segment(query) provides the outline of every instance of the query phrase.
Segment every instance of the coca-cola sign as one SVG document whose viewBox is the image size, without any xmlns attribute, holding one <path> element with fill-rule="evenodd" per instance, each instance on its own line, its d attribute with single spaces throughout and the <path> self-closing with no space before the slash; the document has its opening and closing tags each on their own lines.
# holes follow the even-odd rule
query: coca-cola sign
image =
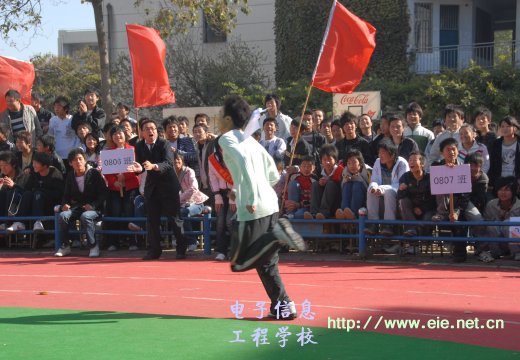
<svg viewBox="0 0 520 360">
<path fill-rule="evenodd" d="M 346 111 L 350 111 L 356 115 L 367 114 L 373 119 L 379 119 L 381 110 L 381 96 L 379 91 L 367 91 L 363 92 L 354 92 L 350 94 L 345 94 L 337 93 L 333 95 L 333 112 L 334 116 L 340 116 Z"/>
</svg>

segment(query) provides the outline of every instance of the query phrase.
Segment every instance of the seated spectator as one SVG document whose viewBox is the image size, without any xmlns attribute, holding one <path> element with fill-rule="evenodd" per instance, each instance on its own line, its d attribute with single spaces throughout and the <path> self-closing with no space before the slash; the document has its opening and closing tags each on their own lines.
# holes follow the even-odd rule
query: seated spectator
<svg viewBox="0 0 520 360">
<path fill-rule="evenodd" d="M 76 135 L 79 140 L 80 144 L 84 144 L 84 140 L 87 134 L 92 133 L 92 129 L 90 125 L 87 123 L 81 123 L 79 124 L 78 124 L 75 131 L 76 133 Z"/>
<path fill-rule="evenodd" d="M 398 150 L 398 155 L 404 159 L 408 159 L 412 152 L 419 152 L 419 148 L 416 142 L 411 138 L 404 136 L 404 126 L 402 116 L 399 114 L 392 114 L 388 116 L 390 132 L 390 138 L 395 146 L 397 146 Z"/>
<path fill-rule="evenodd" d="M 397 194 L 399 186 L 399 180 L 409 169 L 407 161 L 397 155 L 397 147 L 388 139 L 383 139 L 378 146 L 378 158 L 375 162 L 370 183 L 367 192 L 367 201 L 368 219 L 380 219 L 380 209 L 384 208 L 384 220 L 396 220 Z M 386 225 L 381 228 L 381 235 L 386 236 L 392 236 L 394 233 L 392 226 Z M 372 224 L 366 227 L 364 232 L 368 235 L 374 235 L 378 233 L 376 224 Z"/>
<path fill-rule="evenodd" d="M 304 213 L 304 218 L 309 219 L 315 216 L 318 220 L 332 217 L 341 204 L 341 184 L 343 169 L 343 165 L 338 164 L 338 151 L 334 145 L 327 144 L 322 146 L 319 154 L 320 156 L 322 170 L 318 181 L 312 183 L 311 196 L 311 203 L 310 212 Z"/>
<path fill-rule="evenodd" d="M 110 135 L 110 132 L 112 128 L 116 126 L 116 125 L 112 123 L 108 123 L 106 124 L 105 124 L 102 130 L 103 134 L 103 140 L 100 140 L 100 151 L 110 149 L 114 147 L 114 143 L 113 145 Z"/>
<path fill-rule="evenodd" d="M 26 177 L 17 167 L 17 161 L 14 155 L 11 151 L 0 152 L 0 216 L 15 216 L 18 212 L 19 206 L 22 198 L 24 182 Z M 0 229 L 3 230 L 7 227 L 5 223 L 0 224 Z"/>
<path fill-rule="evenodd" d="M 489 153 L 490 157 L 490 168 L 488 173 L 490 184 L 493 188 L 498 178 L 503 177 L 514 176 L 520 181 L 520 156 L 516 156 L 520 153 L 520 142 L 518 133 L 520 129 L 520 125 L 517 120 L 517 119 L 512 116 L 506 116 L 499 122 L 500 133 L 502 136 L 495 141 L 492 146 Z"/>
<path fill-rule="evenodd" d="M 174 168 L 181 186 L 180 197 L 180 211 L 179 213 L 182 218 L 190 217 L 202 214 L 205 209 L 204 202 L 210 198 L 199 190 L 194 170 L 184 165 L 184 158 L 176 152 L 174 154 Z M 197 244 L 197 240 L 192 237 L 186 236 L 186 240 L 188 241 L 188 251 L 192 251 L 196 250 Z M 183 228 L 185 232 L 192 231 L 192 221 L 183 221 Z"/>
<path fill-rule="evenodd" d="M 136 142 L 140 139 L 134 131 L 133 123 L 131 122 L 130 118 L 124 118 L 124 119 L 120 121 L 119 126 L 123 127 L 124 129 L 126 138 L 128 139 L 127 142 L 130 146 L 134 146 L 135 147 Z"/>
<path fill-rule="evenodd" d="M 277 183 L 273 187 L 278 197 L 280 206 L 281 206 L 281 202 L 283 195 L 284 190 L 287 191 L 285 187 L 289 176 L 297 172 L 297 166 L 293 166 L 290 168 L 295 170 L 290 175 L 288 169 L 285 168 L 285 164 L 282 158 L 275 157 L 273 158 L 278 171 L 280 177 Z"/>
<path fill-rule="evenodd" d="M 35 153 L 33 157 L 33 170 L 28 176 L 27 180 L 24 185 L 24 190 L 17 216 L 52 216 L 54 206 L 60 203 L 62 198 L 64 182 L 62 173 L 51 165 L 52 159 L 48 154 L 42 153 Z M 14 232 L 21 230 L 25 230 L 26 226 L 23 222 L 14 222 L 11 226 L 7 228 L 7 231 Z M 45 229 L 41 220 L 34 221 L 33 232 L 40 232 Z"/>
<path fill-rule="evenodd" d="M 410 171 L 406 172 L 399 180 L 399 190 L 397 195 L 399 204 L 401 218 L 404 220 L 422 220 L 429 221 L 435 213 L 436 203 L 435 197 L 431 193 L 429 173 L 425 173 L 424 169 L 425 163 L 425 159 L 423 155 L 418 152 L 412 152 L 408 160 Z M 418 235 L 417 226 L 413 225 L 404 225 L 404 235 L 412 237 Z"/>
<path fill-rule="evenodd" d="M 372 153 L 371 147 L 368 141 L 361 137 L 357 135 L 356 127 L 357 127 L 356 120 L 357 122 L 357 117 L 353 114 L 349 112 L 345 112 L 340 118 L 340 122 L 342 126 L 345 137 L 342 141 L 336 142 L 336 146 L 338 150 L 338 155 L 340 159 L 345 159 L 346 153 L 353 149 L 359 150 L 362 154 L 366 164 L 370 165 L 374 164 L 374 157 Z"/>
<path fill-rule="evenodd" d="M 496 133 L 491 129 L 492 119 L 492 114 L 490 110 L 484 107 L 478 107 L 475 111 L 473 117 L 473 124 L 477 132 L 477 136 L 476 141 L 486 146 L 489 152 L 493 143 L 497 138 Z"/>
<path fill-rule="evenodd" d="M 10 141 L 8 140 L 8 136 L 9 132 L 6 124 L 0 123 L 0 151 L 10 151 L 14 150 L 14 144 Z"/>
<path fill-rule="evenodd" d="M 99 245 L 95 236 L 95 223 L 102 214 L 104 203 L 106 199 L 107 191 L 105 181 L 100 173 L 96 170 L 87 165 L 84 151 L 79 148 L 71 150 L 69 154 L 68 161 L 73 170 L 67 176 L 65 183 L 65 190 L 60 208 L 61 212 L 59 216 L 59 225 L 60 236 L 62 243 L 55 255 L 59 257 L 70 255 L 71 252 L 69 234 L 69 227 L 74 226 L 76 220 L 80 220 L 82 231 L 86 231 L 86 236 L 88 244 L 90 248 L 89 257 L 99 257 Z"/>
<path fill-rule="evenodd" d="M 358 121 L 360 133 L 360 136 L 366 140 L 370 143 L 378 135 L 373 131 L 372 126 L 373 126 L 372 119 L 368 114 L 363 114 L 359 116 Z"/>
<path fill-rule="evenodd" d="M 474 206 L 470 204 L 471 193 L 455 193 L 453 196 L 453 206 L 450 205 L 450 194 L 436 195 L 436 200 L 437 206 L 436 213 L 431 220 L 435 221 L 449 221 L 453 222 L 460 221 L 464 219 L 473 221 L 471 211 L 477 210 Z M 440 154 L 444 158 L 440 161 L 432 164 L 432 166 L 446 165 L 452 167 L 462 164 L 458 158 L 458 141 L 453 138 L 446 138 L 439 144 Z M 467 254 L 466 247 L 466 242 L 462 241 L 458 241 L 453 243 L 453 260 L 456 262 L 462 262 L 466 261 Z M 463 226 L 450 227 L 455 236 L 467 236 L 467 228 Z"/>
<path fill-rule="evenodd" d="M 300 122 L 297 120 L 292 120 L 290 127 L 290 132 L 291 136 L 287 140 L 287 148 L 285 154 L 284 162 L 287 166 L 292 165 L 300 165 L 301 161 L 305 156 L 312 155 L 312 150 L 309 144 L 305 140 L 301 138 L 302 132 L 306 129 L 306 124 L 302 123 L 300 128 Z M 293 158 L 291 164 L 291 157 L 293 149 L 295 149 Z"/>
<path fill-rule="evenodd" d="M 224 162 L 221 148 L 218 142 L 221 136 L 218 136 L 215 142 L 215 152 L 209 156 L 209 177 L 210 187 L 214 195 L 215 201 L 215 212 L 217 217 L 216 236 L 216 246 L 215 251 L 217 252 L 215 260 L 221 261 L 225 260 L 228 256 L 229 247 L 232 230 L 232 219 L 236 211 L 236 204 L 234 200 L 230 198 L 230 194 L 233 188 L 233 181 L 228 169 Z"/>
<path fill-rule="evenodd" d="M 260 140 L 260 143 L 274 159 L 275 157 L 282 158 L 285 152 L 286 148 L 286 144 L 284 140 L 275 136 L 276 131 L 278 126 L 276 120 L 268 117 L 263 121 L 263 125 L 264 139 Z"/>
<path fill-rule="evenodd" d="M 372 168 L 365 164 L 361 152 L 357 150 L 352 150 L 346 154 L 346 165 L 343 171 L 342 178 L 342 195 L 341 208 L 336 211 L 336 219 L 347 219 L 351 220 L 357 218 L 359 209 L 366 206 L 366 196 L 368 185 L 369 185 Z"/>
<path fill-rule="evenodd" d="M 51 156 L 52 161 L 51 165 L 57 169 L 63 173 L 61 174 L 66 174 L 66 168 L 63 161 L 55 151 L 55 140 L 53 136 L 47 134 L 39 137 L 36 142 L 36 151 L 39 152 L 45 153 Z"/>
<path fill-rule="evenodd" d="M 436 137 L 445 130 L 443 120 L 441 119 L 437 119 L 435 120 L 434 120 L 431 127 L 434 135 L 434 140 L 432 140 L 428 143 L 424 152 L 424 153 L 427 159 L 430 153 Z M 428 172 L 430 168 L 430 162 L 426 160 L 425 167 L 425 171 Z"/>
<path fill-rule="evenodd" d="M 514 176 L 503 177 L 496 180 L 497 198 L 492 200 L 487 203 L 484 213 L 484 219 L 491 221 L 507 221 L 514 217 L 520 217 L 520 201 L 517 197 L 518 182 Z M 511 242 L 508 249 L 505 243 L 489 242 L 479 242 L 477 250 L 480 251 L 479 259 L 485 262 L 490 262 L 506 254 L 510 250 L 515 261 L 520 261 L 520 244 Z M 490 237 L 500 237 L 509 238 L 509 225 L 503 226 L 486 226 L 486 235 Z"/>
<path fill-rule="evenodd" d="M 435 136 L 434 136 L 433 132 L 427 129 L 421 125 L 421 120 L 423 116 L 423 111 L 420 105 L 416 102 L 412 102 L 406 107 L 405 114 L 407 126 L 404 130 L 404 136 L 413 140 L 417 143 L 420 152 L 425 153 L 426 146 L 429 142 L 434 140 Z M 407 160 L 409 157 L 406 157 Z"/>
<path fill-rule="evenodd" d="M 343 129 L 339 120 L 335 120 L 331 122 L 331 132 L 333 137 L 333 141 L 329 143 L 335 145 L 345 138 L 344 134 Z"/>
<path fill-rule="evenodd" d="M 476 141 L 477 134 L 475 130 L 471 125 L 467 124 L 463 124 L 459 131 L 460 142 L 458 150 L 459 150 L 459 159 L 464 163 L 467 156 L 474 153 L 477 153 L 481 155 L 483 161 L 482 168 L 482 172 L 487 173 L 490 167 L 488 150 L 486 146 Z"/>
<path fill-rule="evenodd" d="M 304 218 L 304 212 L 311 212 L 311 198 L 312 186 L 316 181 L 314 157 L 309 155 L 302 159 L 302 161 L 299 167 L 300 171 L 297 173 L 291 176 L 288 185 L 288 194 L 287 198 L 284 202 L 284 204 L 287 215 L 294 217 L 292 218 L 300 219 Z"/>
<path fill-rule="evenodd" d="M 32 145 L 32 137 L 29 132 L 24 130 L 17 133 L 16 138 L 16 150 L 17 167 L 27 174 L 31 171 L 32 167 L 32 160 L 34 152 Z"/>
<path fill-rule="evenodd" d="M 137 175 L 133 172 L 125 172 L 117 174 L 105 174 L 105 177 L 108 189 L 106 209 L 106 215 L 112 217 L 129 217 L 133 215 L 134 211 L 133 201 L 138 194 L 139 182 Z M 114 145 L 113 149 L 134 149 L 128 144 L 124 128 L 121 126 L 116 126 L 111 129 L 111 138 Z M 121 245 L 121 239 L 119 235 L 112 234 L 105 236 L 108 251 L 116 251 Z M 102 224 L 108 230 L 115 230 L 122 229 L 119 222 L 110 221 Z M 138 249 L 134 236 L 129 243 L 129 250 L 134 251 Z"/>
<path fill-rule="evenodd" d="M 84 140 L 85 151 L 87 163 L 92 167 L 100 170 L 101 166 L 100 151 L 100 141 L 98 137 L 92 133 L 88 133 Z"/>
</svg>

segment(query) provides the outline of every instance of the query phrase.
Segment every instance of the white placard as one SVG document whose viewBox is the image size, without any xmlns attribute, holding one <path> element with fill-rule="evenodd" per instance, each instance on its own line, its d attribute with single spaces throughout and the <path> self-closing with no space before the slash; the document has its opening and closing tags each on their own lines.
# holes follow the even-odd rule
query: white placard
<svg viewBox="0 0 520 360">
<path fill-rule="evenodd" d="M 368 91 L 364 92 L 354 92 L 350 94 L 338 93 L 333 94 L 333 116 L 341 116 L 346 110 L 358 116 L 364 114 L 368 114 L 373 119 L 379 119 L 381 111 L 381 95 L 380 91 Z"/>
<path fill-rule="evenodd" d="M 510 226 L 509 229 L 509 237 L 512 238 L 520 238 L 520 225 L 516 226 Z M 511 222 L 520 222 L 520 217 L 512 217 L 508 220 Z"/>
<path fill-rule="evenodd" d="M 458 193 L 468 193 L 472 191 L 470 164 L 465 164 L 452 167 L 446 166 L 430 166 L 430 183 L 431 191 L 432 195 Z"/>
<path fill-rule="evenodd" d="M 129 148 L 127 149 L 119 149 L 107 150 L 101 151 L 100 155 L 101 161 L 102 174 L 116 174 L 128 172 L 127 171 L 128 166 L 132 164 L 135 160 L 134 148 Z"/>
</svg>

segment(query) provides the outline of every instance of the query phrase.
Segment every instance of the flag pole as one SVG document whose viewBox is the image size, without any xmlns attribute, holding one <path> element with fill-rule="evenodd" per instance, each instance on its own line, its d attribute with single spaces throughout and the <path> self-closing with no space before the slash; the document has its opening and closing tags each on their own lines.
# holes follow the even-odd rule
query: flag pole
<svg viewBox="0 0 520 360">
<path fill-rule="evenodd" d="M 302 121 L 303 121 L 303 117 L 307 108 L 312 88 L 313 88 L 311 83 L 307 92 L 306 98 L 302 111 L 300 119 L 299 124 L 295 138 L 298 139 L 301 131 Z M 285 193 L 286 195 L 288 184 L 289 178 L 288 176 L 285 180 L 284 187 L 282 193 L 281 210 L 283 213 L 285 198 Z M 288 168 L 292 166 L 292 164 L 295 154 L 296 146 L 297 142 L 296 142 L 291 150 L 291 153 L 289 163 L 287 166 Z"/>
</svg>

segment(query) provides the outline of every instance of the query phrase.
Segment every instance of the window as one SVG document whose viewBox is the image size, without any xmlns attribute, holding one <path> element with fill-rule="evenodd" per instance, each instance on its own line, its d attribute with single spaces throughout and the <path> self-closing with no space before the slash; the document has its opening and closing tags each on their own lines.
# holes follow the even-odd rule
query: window
<svg viewBox="0 0 520 360">
<path fill-rule="evenodd" d="M 203 23 L 204 39 L 204 43 L 209 43 L 226 42 L 227 38 L 226 34 L 222 32 L 217 29 L 214 29 L 208 22 L 206 16 L 203 16 Z"/>
<path fill-rule="evenodd" d="M 414 13 L 415 25 L 414 23 L 415 35 L 415 47 L 417 52 L 432 52 L 432 3 L 415 3 Z"/>
</svg>

